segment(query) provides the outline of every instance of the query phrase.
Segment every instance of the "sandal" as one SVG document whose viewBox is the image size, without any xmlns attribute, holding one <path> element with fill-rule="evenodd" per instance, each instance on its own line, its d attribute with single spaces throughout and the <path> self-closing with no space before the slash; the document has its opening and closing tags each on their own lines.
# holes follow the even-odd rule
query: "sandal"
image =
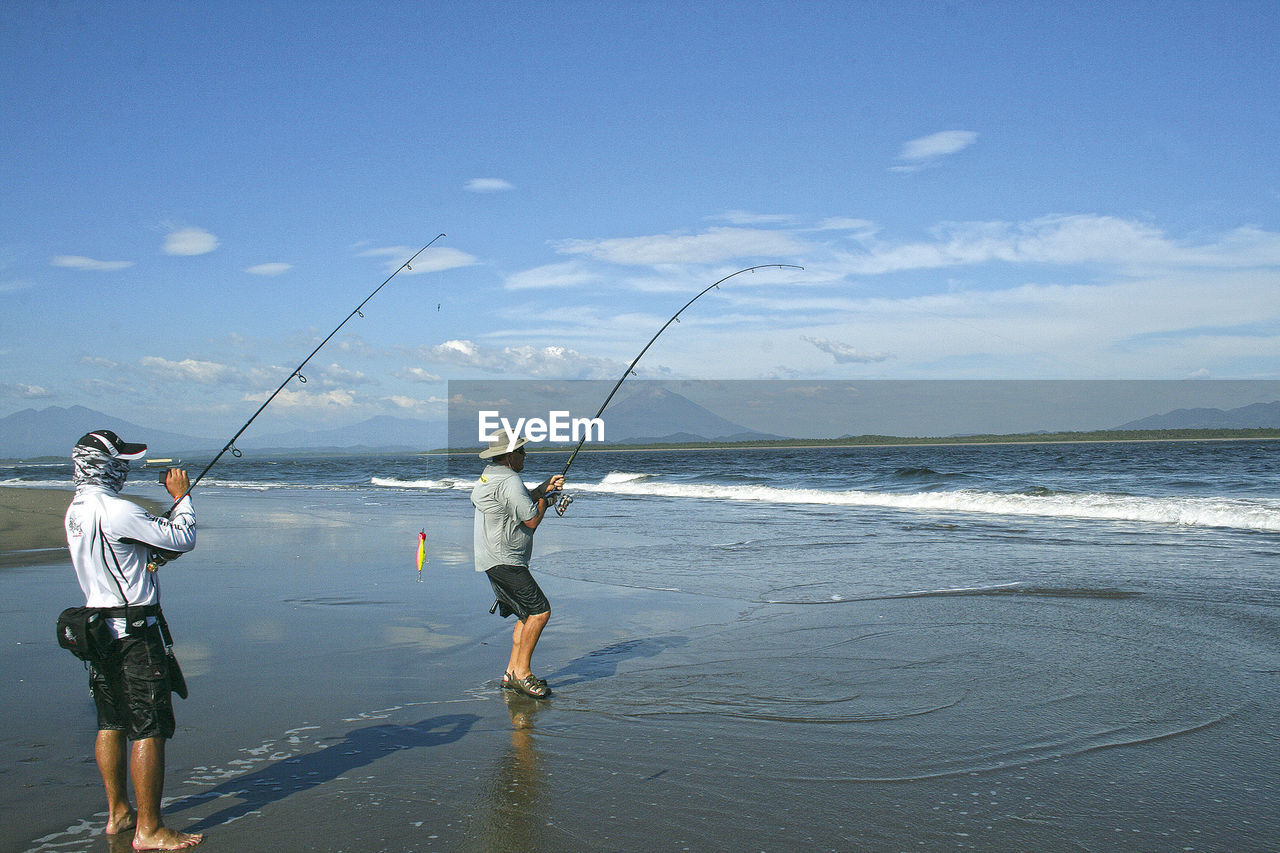
<svg viewBox="0 0 1280 853">
<path fill-rule="evenodd" d="M 531 674 L 522 679 L 513 679 L 511 682 L 511 688 L 525 695 L 535 698 L 545 698 L 550 696 L 552 692 L 545 682 Z"/>
<path fill-rule="evenodd" d="M 503 673 L 500 685 L 502 689 L 514 690 L 518 690 L 517 684 L 518 680 L 510 671 Z M 531 677 L 539 684 L 545 687 L 547 685 L 547 681 L 531 674 Z"/>
</svg>

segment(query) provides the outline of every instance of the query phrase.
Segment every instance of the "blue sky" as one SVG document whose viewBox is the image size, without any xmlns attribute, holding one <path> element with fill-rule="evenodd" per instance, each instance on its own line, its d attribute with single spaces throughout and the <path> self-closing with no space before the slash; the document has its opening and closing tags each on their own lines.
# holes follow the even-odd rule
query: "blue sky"
<svg viewBox="0 0 1280 853">
<path fill-rule="evenodd" d="M 31 407 L 83 405 L 159 428 L 212 436 L 233 432 L 315 345 L 403 260 L 442 231 L 447 236 L 394 279 L 274 403 L 254 429 L 339 426 L 377 415 L 442 418 L 447 379 L 614 378 L 671 313 L 706 285 L 744 266 L 775 263 L 805 266 L 738 276 L 697 303 L 643 360 L 640 375 L 697 379 L 1280 379 L 1280 8 L 1273 3 L 665 2 L 609 3 L 20 3 L 0 15 L 0 186 L 0 416 Z"/>
</svg>

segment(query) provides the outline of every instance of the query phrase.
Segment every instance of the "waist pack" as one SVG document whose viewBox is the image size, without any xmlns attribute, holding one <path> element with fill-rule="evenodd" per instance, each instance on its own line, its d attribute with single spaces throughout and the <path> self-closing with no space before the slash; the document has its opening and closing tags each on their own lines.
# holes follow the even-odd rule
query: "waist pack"
<svg viewBox="0 0 1280 853">
<path fill-rule="evenodd" d="M 181 698 L 187 698 L 188 692 L 186 681 L 172 647 L 172 638 L 162 611 L 158 604 L 145 606 L 104 608 L 82 607 L 67 608 L 59 616 L 57 622 L 57 637 L 59 645 L 67 649 L 80 660 L 93 664 L 101 662 L 110 651 L 115 641 L 107 620 L 111 618 L 123 618 L 127 620 L 127 634 L 138 634 L 147 629 L 147 618 L 155 616 L 158 622 L 165 648 L 170 689 Z"/>
<path fill-rule="evenodd" d="M 63 610 L 57 620 L 57 638 L 59 645 L 81 660 L 92 663 L 99 661 L 104 658 L 115 641 L 102 608 L 80 607 L 73 607 Z"/>
</svg>

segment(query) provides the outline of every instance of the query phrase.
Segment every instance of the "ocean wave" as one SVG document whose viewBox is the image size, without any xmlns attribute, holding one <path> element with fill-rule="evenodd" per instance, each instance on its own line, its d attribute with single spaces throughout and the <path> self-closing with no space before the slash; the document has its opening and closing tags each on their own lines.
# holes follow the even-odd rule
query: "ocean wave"
<svg viewBox="0 0 1280 853">
<path fill-rule="evenodd" d="M 960 596 L 1002 596 L 1006 595 L 1050 597 L 1116 599 L 1137 597 L 1141 593 L 1110 587 L 1060 587 L 1033 585 L 1020 582 L 1012 582 L 985 586 L 963 587 L 915 591 L 886 596 L 883 598 L 953 597 Z"/>
<path fill-rule="evenodd" d="M 822 605 L 920 598 L 1003 596 L 1020 596 L 1054 598 L 1077 598 L 1122 599 L 1137 597 L 1140 592 L 1109 587 L 1066 586 L 1062 587 L 1037 585 L 1019 581 L 986 585 L 913 590 L 904 592 L 888 592 L 861 594 L 829 594 L 822 598 L 780 597 L 777 591 L 762 600 L 767 604 Z M 785 592 L 794 592 L 799 587 L 790 587 Z M 821 583 L 802 586 L 821 586 Z"/>
<path fill-rule="evenodd" d="M 856 490 L 846 491 L 730 485 L 673 483 L 651 480 L 612 481 L 607 477 L 598 484 L 576 484 L 573 490 L 643 497 L 684 498 L 800 505 L 871 507 L 908 510 L 1169 524 L 1199 527 L 1223 527 L 1280 533 L 1280 502 L 1200 497 L 1147 497 L 1094 493 L 1061 493 L 1009 494 L 967 489 L 962 490 L 895 493 Z"/>
<path fill-rule="evenodd" d="M 642 482 L 652 479 L 655 475 L 642 473 L 616 472 L 612 472 L 604 477 L 600 485 L 606 487 L 624 484 Z"/>
<path fill-rule="evenodd" d="M 55 480 L 42 480 L 14 478 L 0 480 L 0 487 L 17 487 L 34 488 L 57 489 L 72 489 L 72 482 L 70 478 L 66 478 Z"/>
<path fill-rule="evenodd" d="M 448 477 L 437 479 L 407 480 L 398 478 L 380 477 L 375 476 L 370 479 L 371 485 L 383 488 L 442 490 L 465 490 L 469 491 L 475 486 L 476 478 L 454 478 Z"/>
<path fill-rule="evenodd" d="M 276 488 L 313 488 L 316 486 L 300 485 L 288 483 L 273 483 L 257 481 L 238 481 L 209 479 L 202 482 L 205 486 L 229 489 L 255 491 L 266 491 Z"/>
</svg>

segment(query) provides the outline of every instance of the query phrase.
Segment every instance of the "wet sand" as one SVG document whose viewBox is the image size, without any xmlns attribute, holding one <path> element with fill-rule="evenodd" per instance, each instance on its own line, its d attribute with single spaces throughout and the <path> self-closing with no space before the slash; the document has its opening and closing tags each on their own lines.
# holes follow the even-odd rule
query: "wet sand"
<svg viewBox="0 0 1280 853">
<path fill-rule="evenodd" d="M 67 543 L 62 521 L 74 493 L 69 490 L 34 488 L 0 487 L 0 569 L 16 566 L 42 565 L 65 554 Z M 154 512 L 161 512 L 168 507 L 154 500 L 128 495 Z"/>
<path fill-rule="evenodd" d="M 554 611 L 534 665 L 557 692 L 548 702 L 522 699 L 498 689 L 511 623 L 486 613 L 492 597 L 469 563 L 470 509 L 465 493 L 364 495 L 302 490 L 198 498 L 199 546 L 163 569 L 164 600 L 192 695 L 175 703 L 179 729 L 168 749 L 166 820 L 177 829 L 207 832 L 206 850 L 442 851 L 553 850 L 1270 850 L 1280 839 L 1273 772 L 1279 731 L 1273 612 L 1260 606 L 1227 649 L 1216 625 L 1191 626 L 1177 648 L 1151 641 L 1140 620 L 1157 618 L 1140 598 L 943 597 L 851 602 L 836 608 L 751 603 L 722 597 L 628 586 L 615 565 L 608 583 L 592 581 L 591 564 L 640 558 L 649 532 L 586 501 L 539 533 L 534 556 Z M 94 723 L 83 668 L 52 641 L 54 615 L 79 597 L 68 561 L 8 569 L 0 618 L 0 711 L 9 722 L 0 742 L 0 850 L 106 851 L 101 784 L 91 757 Z M 415 560 L 418 530 L 427 529 L 429 558 L 419 581 Z"/>
<path fill-rule="evenodd" d="M 62 521 L 73 494 L 69 491 L 50 489 L 0 488 L 0 568 L 22 565 L 33 565 L 57 557 L 54 553 L 60 548 L 65 554 L 66 540 Z"/>
</svg>

